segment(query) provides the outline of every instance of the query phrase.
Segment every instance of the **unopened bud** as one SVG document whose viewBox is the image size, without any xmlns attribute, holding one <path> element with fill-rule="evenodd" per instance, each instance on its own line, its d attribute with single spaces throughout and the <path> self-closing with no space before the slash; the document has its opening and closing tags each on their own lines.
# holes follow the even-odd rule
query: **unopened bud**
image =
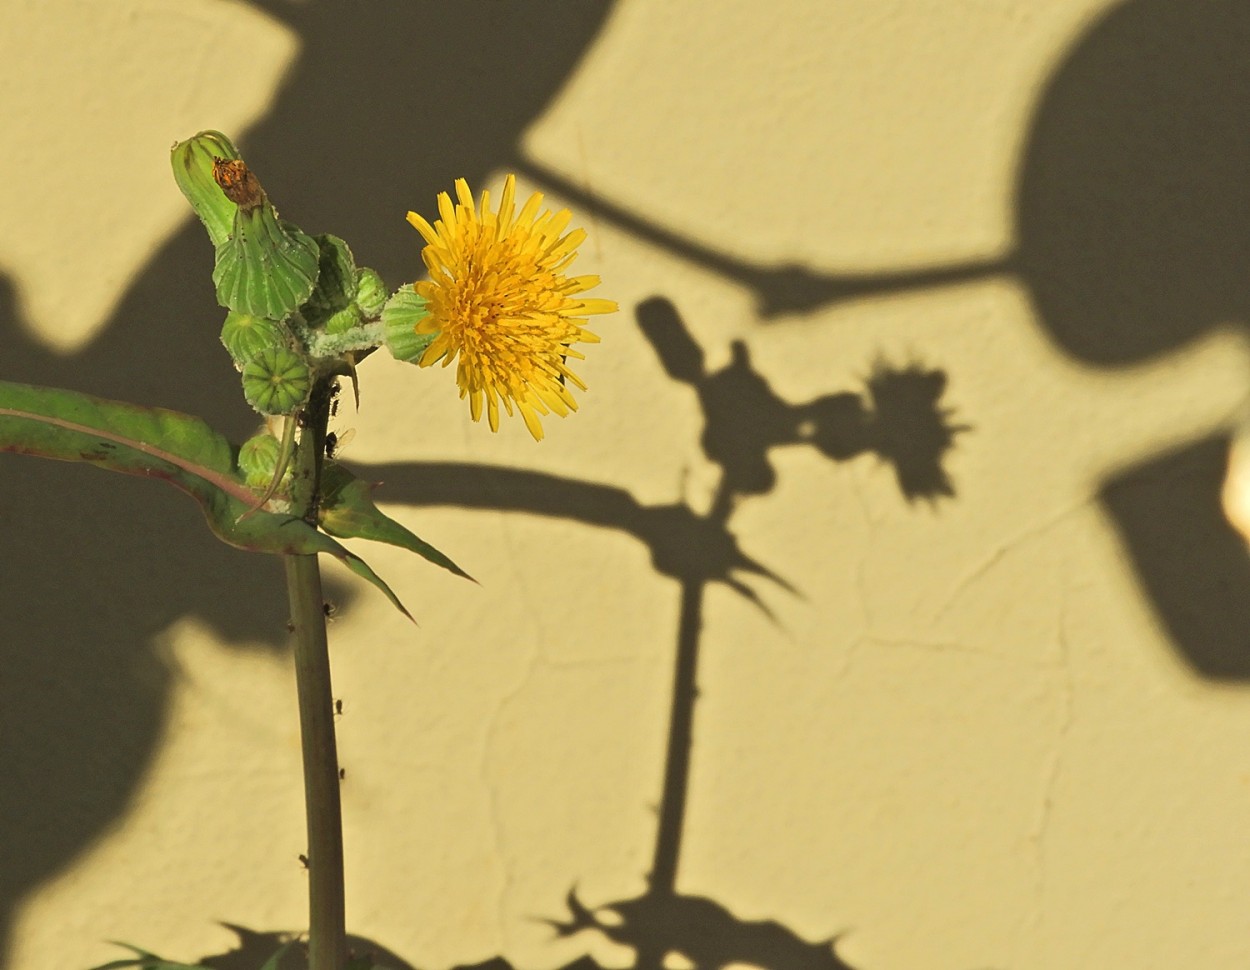
<svg viewBox="0 0 1250 970">
<path fill-rule="evenodd" d="M 428 317 L 426 300 L 416 292 L 413 284 L 406 284 L 390 297 L 383 309 L 381 318 L 385 345 L 397 360 L 416 363 L 437 334 L 434 333 L 418 333 L 417 326 Z"/>
<path fill-rule="evenodd" d="M 237 150 L 223 133 L 211 131 L 204 131 L 185 141 L 175 144 L 171 151 L 171 164 L 176 183 L 204 225 L 214 246 L 221 245 L 232 233 L 237 205 L 225 195 L 215 176 L 215 170 L 219 162 L 230 162 L 239 158 Z"/>
<path fill-rule="evenodd" d="M 303 404 L 308 395 L 311 384 L 310 368 L 300 356 L 287 348 L 266 349 L 243 364 L 242 383 L 245 397 L 250 405 L 261 414 L 268 415 L 290 414 Z"/>
</svg>

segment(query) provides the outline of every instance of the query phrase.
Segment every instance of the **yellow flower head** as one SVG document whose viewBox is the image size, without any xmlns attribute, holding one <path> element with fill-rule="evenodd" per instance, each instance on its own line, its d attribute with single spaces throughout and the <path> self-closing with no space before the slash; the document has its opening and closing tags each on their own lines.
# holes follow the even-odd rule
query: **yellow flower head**
<svg viewBox="0 0 1250 970">
<path fill-rule="evenodd" d="M 483 191 L 477 207 L 465 179 L 456 180 L 456 206 L 446 192 L 438 195 L 439 218 L 433 225 L 412 211 L 406 218 L 427 240 L 422 255 L 431 280 L 414 284 L 417 292 L 427 301 L 428 314 L 416 327 L 418 334 L 437 334 L 417 363 L 425 367 L 441 359 L 445 366 L 458 359 L 457 380 L 462 398 L 468 397 L 473 421 L 480 420 L 484 402 L 491 431 L 498 431 L 500 402 L 510 416 L 515 405 L 536 441 L 544 437 L 539 415 L 564 415 L 578 407 L 568 386 L 586 387 L 565 363 L 569 359 L 585 359 L 571 344 L 599 342 L 599 336 L 583 328 L 587 316 L 617 311 L 616 302 L 579 296 L 599 283 L 599 277 L 565 275 L 586 235 L 580 228 L 563 234 L 571 217 L 568 210 L 538 213 L 543 196 L 535 192 L 519 211 L 515 212 L 515 177 L 507 175 L 497 213 L 491 210 L 489 192 Z"/>
</svg>

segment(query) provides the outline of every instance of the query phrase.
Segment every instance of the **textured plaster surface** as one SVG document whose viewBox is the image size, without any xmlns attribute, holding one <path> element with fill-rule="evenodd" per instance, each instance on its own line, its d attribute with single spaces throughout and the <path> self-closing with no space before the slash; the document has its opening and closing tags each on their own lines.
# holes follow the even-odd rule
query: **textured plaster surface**
<svg viewBox="0 0 1250 970">
<path fill-rule="evenodd" d="M 967 426 L 943 461 L 955 495 L 907 502 L 889 465 L 870 453 L 834 463 L 807 446 L 774 450 L 775 487 L 740 500 L 728 525 L 741 549 L 794 587 L 748 578 L 767 611 L 720 583 L 703 595 L 695 740 L 678 890 L 714 899 L 744 920 L 776 920 L 810 941 L 841 934 L 837 952 L 857 970 L 1241 967 L 1249 965 L 1250 694 L 1243 679 L 1204 677 L 1187 663 L 1101 498 L 1109 479 L 1228 427 L 1250 377 L 1246 319 L 1232 310 L 1184 343 L 1110 367 L 1068 352 L 1051 337 L 1021 275 L 1004 267 L 948 285 L 888 288 L 766 319 L 745 280 L 689 255 L 695 246 L 759 267 L 797 262 L 819 273 L 880 274 L 1001 259 L 1016 246 L 1014 205 L 1032 117 L 1065 57 L 1115 5 L 1098 0 L 784 0 L 696 5 L 620 0 L 582 61 L 490 169 L 495 180 L 520 160 L 526 188 L 573 185 L 663 231 L 646 236 L 602 211 L 580 217 L 593 233 L 579 260 L 622 305 L 585 361 L 583 407 L 536 446 L 518 425 L 493 436 L 471 423 L 447 373 L 369 359 L 349 463 L 473 462 L 623 490 L 639 505 L 708 507 L 719 473 L 699 445 L 704 421 L 694 389 L 667 377 L 633 310 L 656 294 L 671 299 L 711 372 L 729 365 L 738 340 L 776 397 L 792 404 L 862 388 L 878 361 L 943 370 L 951 422 Z M 637 895 L 647 886 L 665 753 L 680 591 L 633 534 L 552 514 L 421 504 L 419 476 L 392 467 L 390 513 L 462 563 L 482 584 L 467 585 L 386 548 L 366 553 L 421 621 L 414 628 L 350 577 L 332 575 L 339 611 L 331 630 L 339 718 L 351 928 L 428 970 L 503 956 L 522 968 L 560 967 L 588 949 L 609 965 L 627 966 L 630 952 L 600 939 L 552 937 L 570 887 L 593 904 Z M 115 307 L 186 218 L 165 163 L 169 143 L 207 126 L 243 134 L 266 117 L 302 38 L 274 17 L 227 0 L 8 0 L 1 37 L 0 269 L 9 283 L 9 321 L 60 355 L 105 340 Z M 164 672 L 150 757 L 128 763 L 127 797 L 40 881 L 12 897 L 3 970 L 85 967 L 111 959 L 110 938 L 188 959 L 230 948 L 223 921 L 265 930 L 302 928 L 306 879 L 292 672 L 286 652 L 178 615 L 132 647 Z M 22 746 L 28 764 L 60 757 L 56 729 L 36 733 L 0 715 L 0 748 Z M 75 562 L 76 538 L 49 528 L 45 545 L 90 602 L 93 564 Z M 36 803 L 3 834 L 5 853 L 30 850 L 21 827 L 84 808 L 72 800 Z M 0 639 L 39 642 L 25 607 L 0 586 Z M 43 678 L 66 681 L 91 641 L 48 650 Z M 27 459 L 0 459 L 0 496 L 26 488 Z M 411 153 L 438 154 L 443 133 L 431 122 L 411 130 Z M 351 193 L 327 140 L 324 193 Z M 433 198 L 394 197 L 385 209 L 433 212 Z M 458 65 L 412 63 L 410 84 Z M 111 716 L 126 724 L 140 702 L 118 695 Z M 41 691 L 0 671 L 1 694 Z M 325 229 L 316 210 L 287 213 L 310 229 Z M 494 5 L 465 5 L 466 31 Z M 213 584 L 190 563 L 176 582 Z M 1173 281 L 1138 279 L 1148 299 Z"/>
</svg>

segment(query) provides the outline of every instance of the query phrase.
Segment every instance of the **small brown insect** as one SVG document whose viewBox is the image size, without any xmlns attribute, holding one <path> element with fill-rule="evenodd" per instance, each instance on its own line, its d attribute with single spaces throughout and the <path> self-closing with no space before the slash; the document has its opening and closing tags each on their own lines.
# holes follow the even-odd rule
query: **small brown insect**
<svg viewBox="0 0 1250 970">
<path fill-rule="evenodd" d="M 343 701 L 340 699 L 335 699 L 334 704 L 334 711 L 336 716 L 341 716 L 343 713 Z"/>
<path fill-rule="evenodd" d="M 346 768 L 339 768 L 339 776 L 340 780 L 344 780 L 346 775 Z"/>
<path fill-rule="evenodd" d="M 216 156 L 213 167 L 213 177 L 226 196 L 243 210 L 249 211 L 264 203 L 265 196 L 258 180 L 242 160 L 228 160 Z"/>
<path fill-rule="evenodd" d="M 301 864 L 304 869 L 309 869 L 309 860 L 307 856 L 303 854 L 299 854 L 298 858 Z"/>
</svg>

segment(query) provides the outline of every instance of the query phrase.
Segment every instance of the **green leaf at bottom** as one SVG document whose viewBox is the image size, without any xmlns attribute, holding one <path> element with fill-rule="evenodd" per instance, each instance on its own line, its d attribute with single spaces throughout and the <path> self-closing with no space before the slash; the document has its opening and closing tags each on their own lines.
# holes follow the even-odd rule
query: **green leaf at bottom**
<svg viewBox="0 0 1250 970">
<path fill-rule="evenodd" d="M 116 960 L 91 969 L 94 970 L 121 970 L 121 968 L 136 968 L 136 970 L 210 970 L 202 965 L 192 965 L 167 961 L 147 951 L 129 944 L 114 941 L 114 945 L 128 949 L 136 953 L 135 957 Z"/>
</svg>

